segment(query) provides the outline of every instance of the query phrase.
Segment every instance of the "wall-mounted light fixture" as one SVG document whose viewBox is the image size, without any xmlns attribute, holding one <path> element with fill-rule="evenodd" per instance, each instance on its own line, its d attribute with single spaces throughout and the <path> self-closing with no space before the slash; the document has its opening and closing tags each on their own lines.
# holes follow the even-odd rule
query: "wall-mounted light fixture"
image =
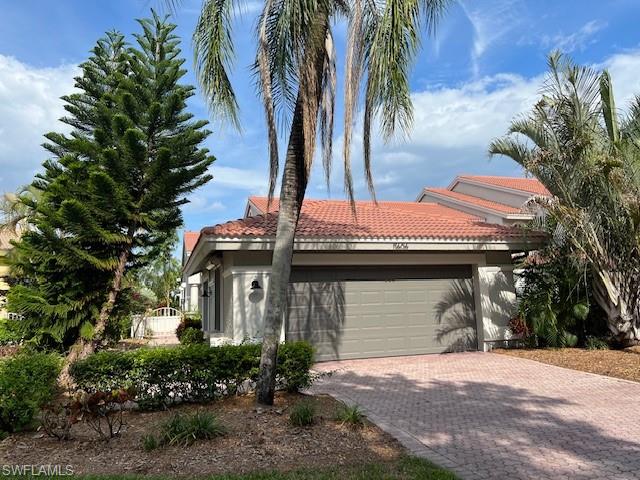
<svg viewBox="0 0 640 480">
<path fill-rule="evenodd" d="M 256 279 L 254 279 L 251 283 L 250 289 L 253 290 L 261 290 L 262 288 L 258 280 Z"/>
</svg>

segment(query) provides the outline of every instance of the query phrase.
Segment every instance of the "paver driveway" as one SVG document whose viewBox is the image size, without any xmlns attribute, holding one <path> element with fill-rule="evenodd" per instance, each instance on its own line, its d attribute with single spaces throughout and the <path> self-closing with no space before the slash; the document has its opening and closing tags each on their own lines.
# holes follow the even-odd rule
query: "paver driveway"
<svg viewBox="0 0 640 480">
<path fill-rule="evenodd" d="M 336 373 L 319 381 L 312 389 L 317 393 L 329 393 L 348 403 L 357 403 L 365 409 L 371 419 L 400 440 L 412 451 L 452 470 L 465 479 L 640 479 L 640 384 L 561 368 L 523 359 L 488 353 L 468 353 L 344 361 L 317 364 L 317 369 Z"/>
</svg>

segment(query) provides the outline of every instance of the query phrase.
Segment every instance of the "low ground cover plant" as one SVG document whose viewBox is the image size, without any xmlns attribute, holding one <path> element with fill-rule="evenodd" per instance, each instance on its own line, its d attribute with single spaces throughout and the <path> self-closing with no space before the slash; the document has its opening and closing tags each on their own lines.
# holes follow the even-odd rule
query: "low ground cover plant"
<svg viewBox="0 0 640 480">
<path fill-rule="evenodd" d="M 610 346 L 608 342 L 602 338 L 596 337 L 587 337 L 585 344 L 585 348 L 589 350 L 609 350 Z"/>
<path fill-rule="evenodd" d="M 364 425 L 365 415 L 361 408 L 357 405 L 349 405 L 342 403 L 338 408 L 336 412 L 335 419 L 337 421 L 344 425 L 344 424 L 348 424 L 355 427 Z"/>
<path fill-rule="evenodd" d="M 299 402 L 291 408 L 289 418 L 291 425 L 298 427 L 303 427 L 311 425 L 315 422 L 316 410 L 316 405 L 310 400 L 306 400 L 306 399 Z"/>
<path fill-rule="evenodd" d="M 75 363 L 71 368 L 71 373 L 78 387 L 90 393 L 133 387 L 136 391 L 134 400 L 141 409 L 151 410 L 165 408 L 175 403 L 190 402 L 206 402 L 222 396 L 239 394 L 249 391 L 255 383 L 258 374 L 261 344 L 246 344 L 211 347 L 204 344 L 173 347 L 147 348 L 130 351 L 103 351 Z M 306 342 L 289 342 L 280 346 L 278 355 L 277 376 L 279 388 L 294 391 L 310 387 L 314 377 L 310 370 L 313 363 L 313 348 Z"/>
<path fill-rule="evenodd" d="M 221 424 L 217 417 L 210 412 L 202 411 L 198 411 L 190 414 L 177 413 L 161 424 L 158 437 L 150 433 L 143 437 L 143 448 L 148 451 L 161 446 L 171 446 L 175 445 L 188 446 L 199 440 L 210 440 L 222 436 L 227 432 L 227 428 Z"/>
<path fill-rule="evenodd" d="M 30 426 L 42 406 L 51 401 L 56 392 L 56 380 L 61 367 L 61 358 L 57 354 L 36 352 L 25 350 L 14 356 L 0 360 L 0 432 L 15 432 Z"/>
</svg>

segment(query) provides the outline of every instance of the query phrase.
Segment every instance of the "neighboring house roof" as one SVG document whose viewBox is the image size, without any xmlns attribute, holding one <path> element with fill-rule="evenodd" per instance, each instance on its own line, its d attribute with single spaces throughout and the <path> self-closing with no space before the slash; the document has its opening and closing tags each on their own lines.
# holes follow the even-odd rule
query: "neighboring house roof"
<svg viewBox="0 0 640 480">
<path fill-rule="evenodd" d="M 199 238 L 200 232 L 196 231 L 184 231 L 184 247 L 187 252 L 188 253 L 192 252 Z"/>
<path fill-rule="evenodd" d="M 304 201 L 296 233 L 297 237 L 318 238 L 395 238 L 465 240 L 475 239 L 492 240 L 519 238 L 524 236 L 519 229 L 485 223 L 475 216 L 457 210 L 433 203 L 399 202 L 372 202 L 360 201 L 356 202 L 357 219 L 353 218 L 351 205 L 348 201 L 326 200 L 313 200 L 309 199 Z M 269 213 L 237 220 L 202 229 L 202 234 L 227 238 L 252 237 L 273 237 L 276 233 L 277 219 L 276 202 Z M 251 197 L 250 201 L 255 205 L 266 205 L 266 197 Z"/>
<path fill-rule="evenodd" d="M 268 197 L 254 196 L 250 196 L 247 201 L 254 206 L 258 210 L 262 213 L 267 213 Z M 279 198 L 273 198 L 269 207 L 268 211 L 279 211 Z"/>
<path fill-rule="evenodd" d="M 550 193 L 547 189 L 538 179 L 532 178 L 498 176 L 463 175 L 459 175 L 454 181 L 454 185 L 459 179 L 465 179 L 477 182 L 529 193 L 541 195 L 550 195 Z"/>
<path fill-rule="evenodd" d="M 501 213 L 514 214 L 520 213 L 521 209 L 500 203 L 461 193 L 452 191 L 444 188 L 426 188 L 424 191 L 456 200 L 469 204 L 490 209 Z"/>
</svg>

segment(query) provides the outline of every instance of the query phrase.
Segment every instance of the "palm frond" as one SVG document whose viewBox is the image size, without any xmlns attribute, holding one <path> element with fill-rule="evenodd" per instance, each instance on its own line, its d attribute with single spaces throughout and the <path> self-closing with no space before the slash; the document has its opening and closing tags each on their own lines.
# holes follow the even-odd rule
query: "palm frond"
<svg viewBox="0 0 640 480">
<path fill-rule="evenodd" d="M 334 42 L 330 27 L 327 32 L 326 43 L 326 47 L 323 73 L 321 110 L 320 127 L 322 150 L 323 165 L 327 189 L 330 189 L 330 183 L 333 149 L 334 119 L 337 77 L 336 68 L 336 55 Z"/>
<path fill-rule="evenodd" d="M 275 108 L 273 96 L 272 79 L 269 62 L 268 42 L 267 33 L 267 22 L 270 17 L 273 6 L 273 0 L 266 0 L 264 8 L 260 20 L 258 43 L 257 64 L 260 80 L 259 84 L 266 116 L 268 133 L 270 165 L 268 203 L 267 210 L 269 210 L 274 193 L 276 181 L 278 176 L 279 166 L 278 140 L 277 133 L 277 124 L 275 114 Z"/>
<path fill-rule="evenodd" d="M 234 57 L 234 48 L 231 35 L 231 26 L 235 5 L 238 0 L 205 0 L 193 36 L 193 43 L 196 75 L 208 104 L 212 111 L 239 129 L 238 104 L 229 76 L 229 70 Z"/>
</svg>

